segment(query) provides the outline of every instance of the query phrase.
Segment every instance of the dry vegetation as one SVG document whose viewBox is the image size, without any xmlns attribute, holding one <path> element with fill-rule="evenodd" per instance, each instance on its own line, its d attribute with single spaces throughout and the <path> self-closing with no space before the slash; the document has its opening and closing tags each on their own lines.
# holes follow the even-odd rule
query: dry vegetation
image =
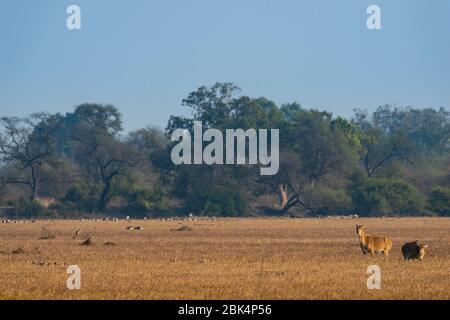
<svg viewBox="0 0 450 320">
<path fill-rule="evenodd" d="M 314 219 L 236 219 L 200 220 L 188 222 L 170 221 L 138 221 L 145 229 L 137 233 L 126 230 L 127 222 L 58 221 L 0 225 L 0 299 L 211 299 L 450 299 L 450 218 L 403 218 L 398 219 L 354 219 L 350 220 Z M 390 257 L 362 255 L 355 229 L 355 223 L 366 223 L 369 233 L 389 236 L 394 242 Z M 418 239 L 429 242 L 429 247 L 424 261 L 403 261 L 400 249 L 404 242 Z M 372 264 L 378 264 L 382 271 L 382 290 L 368 290 L 366 286 L 366 268 Z M 67 265 L 78 264 L 82 271 L 81 290 L 66 290 Z M 87 231 L 92 241 L 91 246 L 79 246 L 84 239 L 74 240 L 73 235 L 77 227 Z M 57 235 L 54 239 L 37 240 L 43 225 Z M 172 232 L 185 225 L 191 228 L 183 232 Z"/>
</svg>

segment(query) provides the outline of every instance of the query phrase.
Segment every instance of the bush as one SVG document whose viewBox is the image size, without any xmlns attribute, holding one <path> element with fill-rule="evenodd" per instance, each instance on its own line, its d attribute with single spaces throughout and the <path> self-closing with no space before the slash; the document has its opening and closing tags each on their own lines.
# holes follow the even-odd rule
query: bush
<svg viewBox="0 0 450 320">
<path fill-rule="evenodd" d="M 16 203 L 15 208 L 13 212 L 14 216 L 27 218 L 28 217 L 39 217 L 48 216 L 51 214 L 50 213 L 46 208 L 36 201 L 32 201 L 27 199 L 21 198 Z"/>
<path fill-rule="evenodd" d="M 450 216 L 450 189 L 446 188 L 437 188 L 432 191 L 432 192 L 429 198 L 429 201 L 430 209 L 434 212 L 440 215 L 446 216 Z"/>
<path fill-rule="evenodd" d="M 311 209 L 313 209 L 314 213 L 320 215 L 337 215 L 348 214 L 353 211 L 352 202 L 352 198 L 347 194 L 346 190 L 342 189 L 334 189 L 327 187 L 316 187 L 311 190 L 310 200 L 311 202 Z"/>
<path fill-rule="evenodd" d="M 197 214 L 207 215 L 228 216 L 240 216 L 247 215 L 249 210 L 248 209 L 247 202 L 237 188 L 233 188 L 228 186 L 216 186 L 218 185 L 202 186 L 196 185 L 195 192 L 190 193 L 189 199 L 187 199 L 188 206 L 188 210 Z"/>
<path fill-rule="evenodd" d="M 165 195 L 163 191 L 159 189 L 151 190 L 146 188 L 144 189 L 136 190 L 129 195 L 128 204 L 128 209 L 135 211 L 140 214 L 150 212 L 155 212 L 159 213 L 164 212 L 167 208 L 167 200 Z"/>
<path fill-rule="evenodd" d="M 62 200 L 63 207 L 67 210 L 81 211 L 92 212 L 96 210 L 98 203 L 98 199 L 100 191 L 98 186 L 85 183 L 77 183 L 68 190 Z"/>
<path fill-rule="evenodd" d="M 411 185 L 404 181 L 397 179 L 392 179 L 386 178 L 380 179 L 370 178 L 372 179 L 360 180 L 352 186 L 351 196 L 355 209 L 360 215 L 371 216 L 383 216 L 406 215 L 419 215 L 425 213 L 425 201 L 423 196 Z"/>
</svg>

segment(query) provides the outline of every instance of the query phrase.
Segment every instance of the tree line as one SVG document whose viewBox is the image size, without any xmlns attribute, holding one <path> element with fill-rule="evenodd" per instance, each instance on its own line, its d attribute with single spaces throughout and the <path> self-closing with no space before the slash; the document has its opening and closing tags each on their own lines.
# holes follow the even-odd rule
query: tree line
<svg viewBox="0 0 450 320">
<path fill-rule="evenodd" d="M 209 87 L 201 87 L 190 93 L 181 103 L 190 110 L 190 117 L 170 116 L 165 130 L 149 127 L 125 133 L 122 126 L 122 115 L 115 106 L 99 104 L 82 104 L 66 114 L 36 113 L 24 118 L 3 116 L 0 120 L 0 204 L 9 210 L 8 214 L 20 217 L 40 216 L 51 217 L 69 217 L 93 214 L 109 214 L 143 216 L 185 215 L 189 214 L 219 216 L 284 215 L 313 216 L 357 214 L 363 216 L 440 215 L 450 217 L 450 112 L 445 109 L 402 107 L 388 105 L 380 106 L 372 113 L 356 109 L 351 120 L 336 116 L 329 112 L 306 108 L 297 102 L 278 105 L 265 97 L 253 98 L 240 94 L 240 89 L 232 83 L 218 83 Z M 260 176 L 258 166 L 244 165 L 174 165 L 169 157 L 174 143 L 170 139 L 171 132 L 180 128 L 192 130 L 194 121 L 201 121 L 205 129 L 280 129 L 280 166 L 278 174 L 273 176 Z"/>
</svg>

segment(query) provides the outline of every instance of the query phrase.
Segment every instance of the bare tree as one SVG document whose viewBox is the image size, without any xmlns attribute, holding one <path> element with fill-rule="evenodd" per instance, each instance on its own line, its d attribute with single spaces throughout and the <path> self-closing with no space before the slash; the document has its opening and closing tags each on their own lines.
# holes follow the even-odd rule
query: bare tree
<svg viewBox="0 0 450 320">
<path fill-rule="evenodd" d="M 414 146 L 401 131 L 395 132 L 388 136 L 385 132 L 378 128 L 371 128 L 365 132 L 365 134 L 362 140 L 361 160 L 368 177 L 372 177 L 375 173 L 392 161 L 397 160 L 411 162 L 411 156 L 414 151 Z"/>
<path fill-rule="evenodd" d="M 46 178 L 49 165 L 54 154 L 54 134 L 57 128 L 58 124 L 57 118 L 48 115 L 44 113 L 36 113 L 26 118 L 8 117 L 4 117 L 0 118 L 0 125 L 3 129 L 0 135 L 0 160 L 6 164 L 13 166 L 15 170 L 15 174 L 5 177 L 1 177 L 3 182 L 9 184 L 21 184 L 27 186 L 31 192 L 30 200 L 34 200 L 38 195 L 39 186 Z"/>
</svg>

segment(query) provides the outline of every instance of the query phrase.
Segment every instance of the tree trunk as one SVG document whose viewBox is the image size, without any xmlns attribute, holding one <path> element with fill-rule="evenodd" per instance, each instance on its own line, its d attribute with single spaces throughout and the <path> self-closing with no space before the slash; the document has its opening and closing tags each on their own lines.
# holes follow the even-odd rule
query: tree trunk
<svg viewBox="0 0 450 320">
<path fill-rule="evenodd" d="M 287 185 L 285 185 L 279 184 L 277 187 L 279 199 L 279 204 L 281 208 L 284 208 L 288 202 L 287 191 Z"/>
<path fill-rule="evenodd" d="M 37 199 L 38 197 L 38 182 L 39 182 L 36 176 L 34 167 L 32 165 L 31 167 L 31 183 L 29 184 L 32 192 L 31 195 L 30 200 L 33 201 Z"/>
<path fill-rule="evenodd" d="M 104 183 L 104 186 L 99 199 L 99 210 L 103 212 L 106 208 L 109 196 L 110 191 L 111 189 L 111 185 L 110 181 L 108 181 Z"/>
<path fill-rule="evenodd" d="M 38 197 L 38 187 L 36 183 L 32 188 L 32 192 L 30 200 L 33 201 L 35 201 Z"/>
<path fill-rule="evenodd" d="M 297 205 L 301 205 L 301 203 L 298 195 L 295 195 L 290 198 L 282 209 L 283 214 L 284 213 L 287 213 L 291 208 Z"/>
<path fill-rule="evenodd" d="M 292 207 L 296 206 L 300 206 L 306 210 L 311 209 L 300 199 L 300 195 L 297 193 L 295 193 L 287 202 L 283 208 L 282 209 L 282 213 L 287 213 Z"/>
</svg>

